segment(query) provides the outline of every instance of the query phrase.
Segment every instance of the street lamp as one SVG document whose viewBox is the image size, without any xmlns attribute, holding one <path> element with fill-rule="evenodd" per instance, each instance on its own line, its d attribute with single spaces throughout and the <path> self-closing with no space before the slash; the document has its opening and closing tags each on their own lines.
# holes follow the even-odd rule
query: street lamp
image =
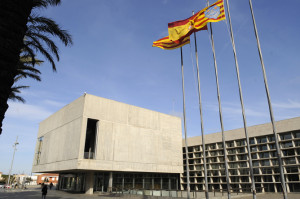
<svg viewBox="0 0 300 199">
<path fill-rule="evenodd" d="M 18 138 L 18 137 L 17 135 L 16 142 L 14 143 L 13 147 L 14 149 L 13 156 L 10 169 L 9 173 L 9 177 L 7 183 L 9 186 L 10 184 L 10 177 L 13 165 L 14 158 L 16 150 L 17 150 L 16 147 L 19 143 L 17 142 Z"/>
</svg>

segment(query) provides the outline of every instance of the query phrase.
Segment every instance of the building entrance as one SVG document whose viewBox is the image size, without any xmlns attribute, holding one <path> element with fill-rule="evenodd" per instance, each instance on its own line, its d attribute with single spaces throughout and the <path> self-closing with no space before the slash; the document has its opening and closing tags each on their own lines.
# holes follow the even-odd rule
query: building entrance
<svg viewBox="0 0 300 199">
<path fill-rule="evenodd" d="M 71 191 L 80 192 L 84 192 L 85 182 L 85 175 L 82 173 L 79 173 L 75 174 L 60 174 L 59 179 L 59 184 L 58 186 L 60 190 Z"/>
<path fill-rule="evenodd" d="M 94 184 L 94 191 L 107 192 L 108 185 L 109 179 L 109 173 L 96 173 L 95 176 L 94 181 L 95 179 Z"/>
</svg>

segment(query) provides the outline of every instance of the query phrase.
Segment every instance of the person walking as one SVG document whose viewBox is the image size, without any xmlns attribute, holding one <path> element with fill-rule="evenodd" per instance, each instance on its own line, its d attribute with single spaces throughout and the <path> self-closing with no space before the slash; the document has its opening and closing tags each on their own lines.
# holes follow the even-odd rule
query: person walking
<svg viewBox="0 0 300 199">
<path fill-rule="evenodd" d="M 42 189 L 42 199 L 46 199 L 47 192 L 47 188 L 48 189 L 46 184 L 45 184 Z"/>
<path fill-rule="evenodd" d="M 52 181 L 50 184 L 50 191 L 52 189 L 53 185 Z"/>
</svg>

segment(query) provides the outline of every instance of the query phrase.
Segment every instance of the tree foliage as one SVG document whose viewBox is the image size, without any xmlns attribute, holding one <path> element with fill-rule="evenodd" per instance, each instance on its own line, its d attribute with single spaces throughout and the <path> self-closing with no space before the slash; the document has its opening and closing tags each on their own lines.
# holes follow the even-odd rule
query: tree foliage
<svg viewBox="0 0 300 199">
<path fill-rule="evenodd" d="M 25 99 L 19 95 L 22 89 L 30 88 L 29 86 L 17 85 L 21 79 L 26 78 L 31 78 L 38 81 L 42 81 L 40 77 L 41 73 L 37 68 L 36 70 L 36 65 L 41 65 L 43 61 L 36 59 L 37 54 L 41 54 L 47 61 L 51 63 L 53 71 L 57 71 L 56 70 L 55 58 L 59 62 L 59 51 L 57 46 L 51 37 L 56 37 L 66 46 L 72 45 L 72 40 L 71 36 L 67 31 L 62 29 L 54 20 L 35 14 L 31 14 L 28 19 L 27 30 L 24 38 L 24 42 L 17 68 L 17 74 L 14 79 L 14 84 L 11 89 L 11 93 L 9 97 L 10 100 L 25 103 Z M 39 7 L 46 7 L 49 5 L 56 5 L 60 3 L 60 1 L 55 0 L 51 1 L 36 1 L 34 5 L 35 8 Z"/>
</svg>

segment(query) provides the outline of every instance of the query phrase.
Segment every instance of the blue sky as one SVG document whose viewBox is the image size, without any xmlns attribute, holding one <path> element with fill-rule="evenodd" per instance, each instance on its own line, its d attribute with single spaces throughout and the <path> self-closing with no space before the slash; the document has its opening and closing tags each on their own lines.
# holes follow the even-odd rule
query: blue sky
<svg viewBox="0 0 300 199">
<path fill-rule="evenodd" d="M 166 23 L 187 18 L 191 15 L 192 11 L 197 11 L 205 7 L 205 0 L 191 0 L 187 1 L 173 0 L 151 0 L 146 1 L 132 0 L 117 0 L 103 1 L 91 0 L 85 1 L 73 0 L 63 2 L 60 6 L 38 11 L 43 15 L 54 19 L 65 29 L 69 30 L 73 37 L 74 45 L 68 49 L 59 43 L 61 60 L 57 64 L 57 73 L 52 73 L 50 64 L 46 63 L 39 68 L 42 72 L 42 83 L 26 80 L 19 82 L 32 88 L 23 91 L 22 96 L 27 100 L 26 104 L 11 102 L 4 121 L 2 134 L 0 138 L 0 154 L 1 160 L 0 171 L 8 173 L 13 151 L 12 144 L 19 135 L 19 143 L 14 162 L 13 173 L 30 173 L 34 155 L 34 151 L 39 122 L 83 94 L 84 92 L 165 113 L 182 116 L 182 100 L 180 58 L 180 49 L 168 51 L 152 47 L 152 42 L 168 35 Z M 253 2 L 254 11 L 257 23 L 267 74 L 275 120 L 279 120 L 300 116 L 300 58 L 299 54 L 300 38 L 300 27 L 298 15 L 299 0 L 279 1 L 258 0 Z M 247 0 L 230 0 L 230 7 L 240 72 L 248 126 L 270 122 L 263 80 L 249 6 Z M 213 24 L 225 130 L 243 127 L 241 113 L 232 48 L 226 22 L 221 22 Z M 220 131 L 216 90 L 212 54 L 207 31 L 197 32 L 200 72 L 204 117 L 204 129 L 206 134 Z M 200 135 L 200 124 L 198 104 L 196 74 L 194 50 L 194 40 L 191 38 L 191 45 L 183 46 L 186 97 L 187 131 L 189 137 Z"/>
</svg>

